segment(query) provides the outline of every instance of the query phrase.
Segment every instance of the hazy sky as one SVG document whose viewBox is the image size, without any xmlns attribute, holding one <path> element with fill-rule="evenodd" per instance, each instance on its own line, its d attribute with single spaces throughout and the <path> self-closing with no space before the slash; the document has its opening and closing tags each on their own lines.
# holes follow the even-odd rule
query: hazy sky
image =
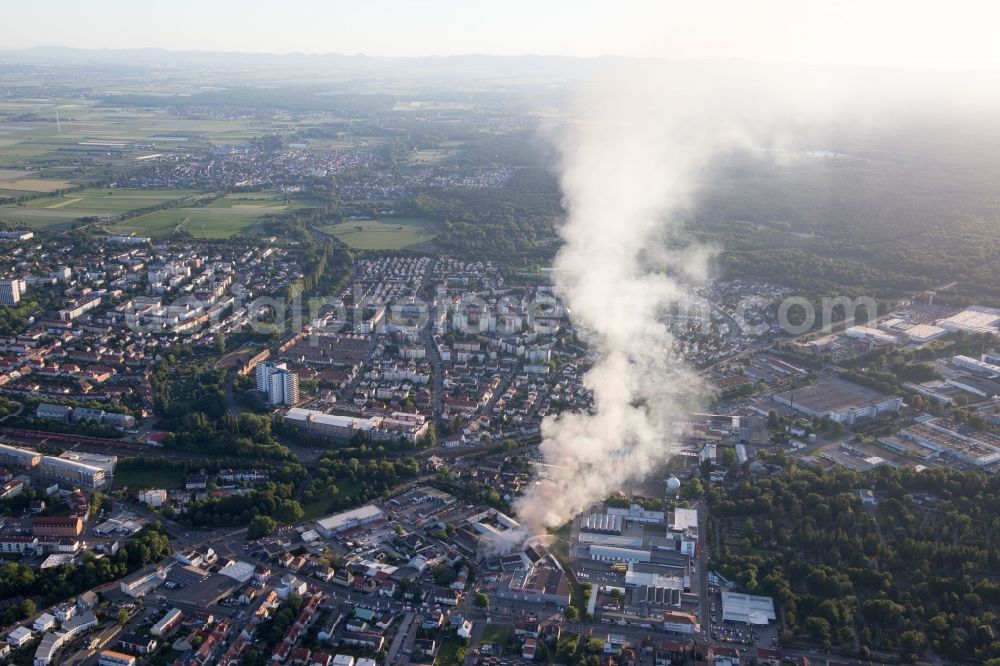
<svg viewBox="0 0 1000 666">
<path fill-rule="evenodd" d="M 220 50 L 253 52 L 358 53 L 399 56 L 477 53 L 501 54 L 616 55 L 717 59 L 738 58 L 773 61 L 1000 68 L 1000 4 L 991 0 L 534 0 L 94 0 L 46 0 L 42 2 L 11 2 L 4 9 L 4 27 L 0 48 L 58 45 L 91 48 L 158 47 L 179 50 Z"/>
</svg>

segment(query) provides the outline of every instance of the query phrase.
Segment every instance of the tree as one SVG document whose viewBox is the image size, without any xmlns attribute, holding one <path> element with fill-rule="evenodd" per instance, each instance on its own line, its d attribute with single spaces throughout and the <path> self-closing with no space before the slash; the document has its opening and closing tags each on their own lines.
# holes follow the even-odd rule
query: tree
<svg viewBox="0 0 1000 666">
<path fill-rule="evenodd" d="M 277 522 L 268 516 L 255 516 L 248 525 L 247 534 L 247 538 L 251 540 L 258 539 L 271 534 L 277 526 Z"/>
<path fill-rule="evenodd" d="M 564 616 L 567 621 L 573 623 L 579 622 L 580 618 L 580 614 L 578 609 L 574 606 L 569 606 L 564 609 Z"/>
<path fill-rule="evenodd" d="M 693 478 L 683 485 L 680 492 L 680 495 L 683 499 L 690 500 L 698 499 L 703 495 L 704 491 L 703 485 L 698 478 Z"/>
<path fill-rule="evenodd" d="M 488 608 L 490 601 L 489 596 L 482 592 L 478 592 L 474 598 L 474 604 L 479 608 Z"/>
<path fill-rule="evenodd" d="M 903 651 L 915 654 L 922 652 L 926 646 L 926 638 L 921 632 L 913 630 L 908 630 L 899 635 L 899 639 L 900 647 Z"/>
<path fill-rule="evenodd" d="M 126 610 L 122 609 L 118 611 L 116 618 L 119 626 L 123 626 L 127 624 L 129 620 L 129 614 Z"/>
<path fill-rule="evenodd" d="M 292 500 L 282 500 L 277 506 L 274 513 L 275 518 L 282 523 L 293 523 L 302 519 L 304 512 L 299 502 Z"/>
</svg>

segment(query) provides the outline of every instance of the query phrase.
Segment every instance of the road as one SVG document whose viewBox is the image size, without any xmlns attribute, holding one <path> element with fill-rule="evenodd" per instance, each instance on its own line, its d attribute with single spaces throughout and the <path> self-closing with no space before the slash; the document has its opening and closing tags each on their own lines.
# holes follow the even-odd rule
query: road
<svg viewBox="0 0 1000 666">
<path fill-rule="evenodd" d="M 436 344 L 433 338 L 433 323 L 436 317 L 437 310 L 436 305 L 431 305 L 427 322 L 421 331 L 421 339 L 424 345 L 426 356 L 432 367 L 432 415 L 435 428 L 439 426 L 443 410 L 443 364 Z"/>
<path fill-rule="evenodd" d="M 488 415 L 492 415 L 495 404 L 507 390 L 515 375 L 515 368 L 511 367 L 502 377 L 500 382 L 487 404 L 482 408 L 481 413 Z"/>
<path fill-rule="evenodd" d="M 231 372 L 227 377 L 225 384 L 225 396 L 227 404 L 227 408 L 230 413 L 234 414 L 237 418 L 242 415 L 242 408 L 240 407 L 235 399 L 233 388 L 235 377 Z"/>
<path fill-rule="evenodd" d="M 416 632 L 422 620 L 413 611 L 408 611 L 404 616 L 383 662 L 384 666 L 389 666 L 400 663 L 397 657 L 402 649 L 406 655 L 412 647 Z"/>
<path fill-rule="evenodd" d="M 697 558 L 699 593 L 699 621 L 701 625 L 701 639 L 706 642 L 710 639 L 711 620 L 708 579 L 709 545 L 711 538 L 707 530 L 707 507 L 700 501 L 695 506 L 698 510 L 698 522 L 699 538 L 697 546 Z"/>
</svg>

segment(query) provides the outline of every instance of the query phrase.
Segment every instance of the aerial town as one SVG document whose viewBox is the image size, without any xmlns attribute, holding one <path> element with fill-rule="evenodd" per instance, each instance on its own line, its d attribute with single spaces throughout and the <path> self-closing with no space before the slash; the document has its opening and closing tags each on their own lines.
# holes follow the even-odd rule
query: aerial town
<svg viewBox="0 0 1000 666">
<path fill-rule="evenodd" d="M 392 252 L 355 260 L 341 286 L 307 314 L 275 315 L 275 295 L 304 277 L 301 250 L 293 243 L 208 245 L 100 235 L 86 248 L 40 242 L 27 231 L 8 233 L 2 294 L 9 309 L 30 298 L 52 305 L 3 342 L 2 502 L 5 510 L 0 549 L 18 559 L 18 575 L 49 582 L 48 572 L 112 565 L 115 572 L 73 577 L 44 595 L 53 605 L 38 608 L 25 593 L 8 597 L 4 616 L 18 621 L 6 632 L 8 650 L 33 654 L 32 663 L 133 663 L 227 664 L 275 662 L 292 664 L 531 663 L 574 651 L 623 664 L 708 660 L 713 663 L 778 663 L 783 653 L 808 662 L 809 650 L 784 648 L 773 596 L 754 593 L 712 566 L 703 486 L 724 488 L 773 475 L 790 461 L 820 470 L 840 466 L 860 474 L 880 467 L 995 471 L 1000 464 L 1000 435 L 955 418 L 956 404 L 987 425 L 999 425 L 1000 357 L 994 350 L 970 357 L 967 341 L 999 333 L 1000 311 L 981 307 L 958 309 L 908 302 L 867 325 L 796 336 L 781 331 L 773 304 L 785 289 L 761 282 L 719 282 L 693 297 L 708 302 L 703 320 L 689 313 L 670 321 L 684 353 L 717 390 L 713 413 L 691 413 L 659 475 L 593 506 L 560 531 L 531 538 L 519 549 L 504 551 L 502 534 L 520 528 L 511 504 L 546 468 L 537 466 L 541 423 L 551 411 L 588 410 L 593 396 L 582 378 L 593 359 L 552 287 L 537 275 L 519 275 L 498 263 Z M 218 408 L 240 432 L 252 425 L 278 435 L 282 452 L 256 463 L 180 447 L 190 425 L 163 398 L 197 400 L 205 372 L 221 383 Z M 897 352 L 928 360 L 926 377 L 884 386 L 858 370 L 858 359 Z M 880 497 L 869 488 L 857 488 L 857 504 L 873 507 Z M 266 496 L 283 505 L 264 513 L 256 504 Z M 295 488 L 296 468 L 310 476 L 305 488 Z M 330 488 L 363 483 L 351 496 Z M 389 453 L 386 471 L 371 455 Z"/>
<path fill-rule="evenodd" d="M 822 150 L 805 138 L 750 160 L 764 175 L 747 176 L 738 157 L 713 172 L 703 208 L 666 210 L 642 198 L 653 189 L 634 168 L 571 187 L 592 165 L 560 166 L 538 137 L 564 130 L 570 85 L 542 68 L 538 80 L 483 72 L 481 62 L 336 64 L 307 58 L 263 66 L 212 58 L 194 70 L 165 54 L 145 54 L 132 66 L 0 54 L 0 662 L 21 665 L 567 666 L 1000 664 L 1000 296 L 992 270 L 999 262 L 995 220 L 960 207 L 968 193 L 940 194 L 940 168 L 960 169 L 950 135 L 907 152 L 902 176 L 861 148 Z M 900 211 L 889 194 L 869 197 L 860 222 L 825 200 L 831 171 L 941 197 Z M 586 208 L 606 196 L 622 214 L 683 220 L 626 243 L 627 229 Z M 794 176 L 800 201 L 733 193 L 784 190 Z M 945 240 L 940 219 L 962 209 L 961 228 Z M 994 168 L 961 171 L 971 183 Z M 640 154 L 652 144 L 625 136 Z"/>
</svg>

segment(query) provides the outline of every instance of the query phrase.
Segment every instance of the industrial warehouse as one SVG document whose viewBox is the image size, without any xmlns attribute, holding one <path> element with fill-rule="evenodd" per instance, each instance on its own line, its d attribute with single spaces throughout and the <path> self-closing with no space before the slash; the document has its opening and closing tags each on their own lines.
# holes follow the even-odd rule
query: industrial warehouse
<svg viewBox="0 0 1000 666">
<path fill-rule="evenodd" d="M 678 508 L 669 514 L 662 511 L 648 511 L 635 504 L 627 508 L 608 507 L 603 513 L 592 512 L 580 520 L 576 551 L 579 556 L 599 561 L 630 563 L 656 563 L 668 559 L 671 566 L 676 565 L 676 553 L 690 559 L 695 553 L 698 537 L 697 510 Z"/>
<path fill-rule="evenodd" d="M 698 510 L 680 507 L 668 511 L 649 509 L 633 503 L 626 507 L 608 506 L 595 509 L 579 518 L 572 533 L 571 550 L 574 571 L 586 580 L 601 581 L 620 592 L 621 602 L 602 607 L 606 617 L 627 624 L 643 624 L 662 617 L 665 630 L 677 633 L 692 633 L 698 624 L 680 609 L 690 600 L 699 537 Z"/>
<path fill-rule="evenodd" d="M 897 432 L 898 438 L 911 442 L 925 449 L 932 454 L 941 454 L 980 467 L 985 467 L 1000 461 L 1000 436 L 985 432 L 975 431 L 948 420 L 926 416 L 917 418 L 915 423 Z"/>
<path fill-rule="evenodd" d="M 772 598 L 768 597 L 725 591 L 721 592 L 723 614 L 723 621 L 726 621 L 757 625 L 766 625 L 776 619 L 775 611 Z"/>
<path fill-rule="evenodd" d="M 496 588 L 496 593 L 499 598 L 513 600 L 552 604 L 560 606 L 569 605 L 571 599 L 568 581 L 564 572 L 553 557 L 546 552 L 543 557 L 536 562 L 524 566 L 502 576 Z"/>
<path fill-rule="evenodd" d="M 358 435 L 369 441 L 382 441 L 405 440 L 411 443 L 416 443 L 428 433 L 429 423 L 423 415 L 395 412 L 388 416 L 376 415 L 365 418 L 328 414 L 320 411 L 297 408 L 292 408 L 283 416 L 286 421 L 312 434 L 340 441 L 347 441 Z"/>
<path fill-rule="evenodd" d="M 775 402 L 814 417 L 829 418 L 836 422 L 851 425 L 859 418 L 874 417 L 885 413 L 898 411 L 903 398 L 885 395 L 873 390 L 836 378 L 826 378 L 807 386 L 772 396 Z"/>
<path fill-rule="evenodd" d="M 352 510 L 332 515 L 316 521 L 317 531 L 324 536 L 328 538 L 338 533 L 383 520 L 386 516 L 380 509 L 372 505 L 367 505 Z"/>
</svg>

